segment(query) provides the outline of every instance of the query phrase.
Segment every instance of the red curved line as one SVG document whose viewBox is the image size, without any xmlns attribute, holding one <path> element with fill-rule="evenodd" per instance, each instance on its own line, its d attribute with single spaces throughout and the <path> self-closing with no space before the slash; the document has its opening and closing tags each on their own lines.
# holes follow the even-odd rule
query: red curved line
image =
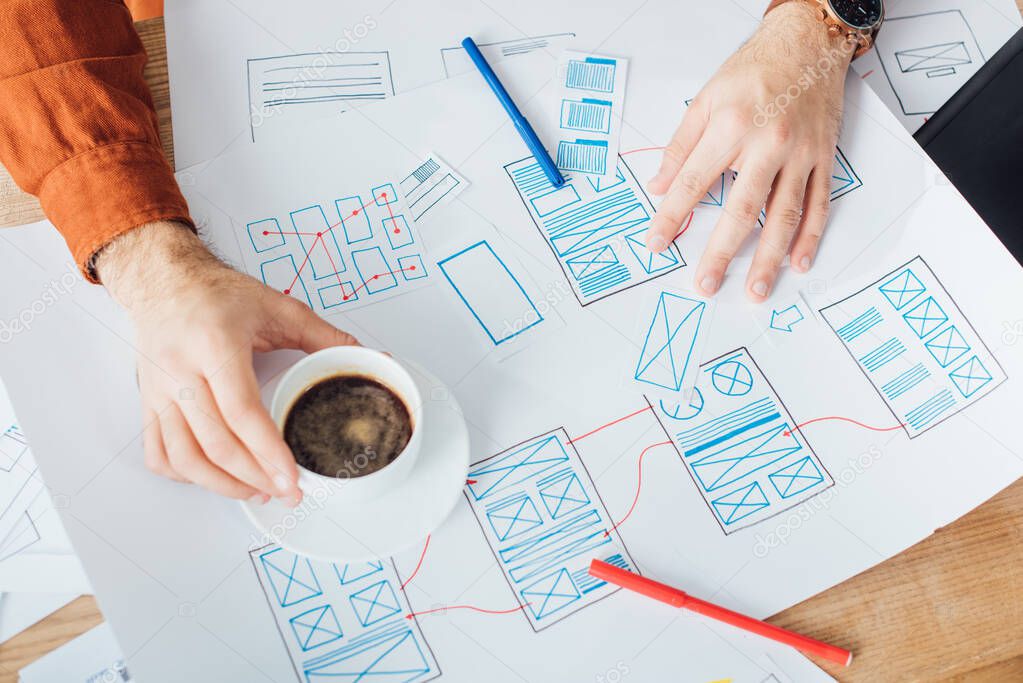
<svg viewBox="0 0 1023 683">
<path fill-rule="evenodd" d="M 659 146 L 655 147 L 651 147 L 639 148 L 622 152 L 620 152 L 620 156 L 623 156 L 635 153 L 650 151 L 662 150 L 666 148 L 663 146 Z"/>
<path fill-rule="evenodd" d="M 650 410 L 653 408 L 650 405 L 634 412 L 614 420 L 598 427 L 578 437 L 573 438 L 568 441 L 569 444 L 576 442 L 614 425 Z"/>
<path fill-rule="evenodd" d="M 416 612 L 411 612 L 404 617 L 407 619 L 411 619 L 417 616 L 437 612 L 458 609 L 466 609 L 485 614 L 497 615 L 513 613 L 522 610 L 531 603 L 528 602 L 515 608 L 504 610 L 490 610 L 470 605 L 456 605 L 444 607 L 440 607 Z"/>
<path fill-rule="evenodd" d="M 906 424 L 902 423 L 892 427 L 876 427 L 868 425 L 853 419 L 841 416 L 826 416 L 813 419 L 796 425 L 793 429 L 798 430 L 805 426 L 818 422 L 833 420 L 848 422 L 868 430 L 878 432 L 886 432 L 898 430 L 903 428 Z M 786 435 L 791 434 L 791 429 Z"/>
<path fill-rule="evenodd" d="M 418 562 L 413 571 L 406 581 L 401 584 L 400 588 L 404 590 L 405 588 L 418 573 L 423 563 L 430 542 L 431 536 L 428 534 Z"/>
<path fill-rule="evenodd" d="M 676 239 L 686 232 L 689 228 L 693 220 L 695 215 L 695 211 L 691 211 L 688 219 L 686 223 L 680 231 L 675 236 L 672 241 Z"/>
<path fill-rule="evenodd" d="M 638 502 L 642 485 L 642 469 L 643 459 L 647 452 L 659 446 L 671 445 L 673 441 L 664 441 L 646 447 L 641 453 L 639 457 L 637 466 L 638 470 L 637 487 L 636 493 L 629 509 L 623 518 L 612 527 L 609 531 L 605 531 L 605 536 L 608 536 L 627 520 L 633 512 Z"/>
</svg>

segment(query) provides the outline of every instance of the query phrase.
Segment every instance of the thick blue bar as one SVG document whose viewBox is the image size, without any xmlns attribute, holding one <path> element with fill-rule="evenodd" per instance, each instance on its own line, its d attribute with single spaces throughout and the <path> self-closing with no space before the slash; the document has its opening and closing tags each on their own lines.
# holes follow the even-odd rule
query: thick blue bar
<svg viewBox="0 0 1023 683">
<path fill-rule="evenodd" d="M 471 37 L 466 37 L 461 44 L 471 60 L 477 68 L 511 119 L 520 135 L 548 179 L 556 188 L 565 184 L 565 180 L 533 129 L 516 105 L 488 63 Z"/>
</svg>

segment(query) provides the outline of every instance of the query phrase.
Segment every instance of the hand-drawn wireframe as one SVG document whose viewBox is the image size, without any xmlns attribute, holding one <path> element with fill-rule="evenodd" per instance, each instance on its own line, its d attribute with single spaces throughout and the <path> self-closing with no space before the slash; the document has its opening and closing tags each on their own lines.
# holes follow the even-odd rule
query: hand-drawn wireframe
<svg viewBox="0 0 1023 683">
<path fill-rule="evenodd" d="M 469 185 L 466 180 L 434 154 L 421 164 L 400 182 L 399 186 L 414 220 L 418 222 L 432 209 L 450 201 Z"/>
<path fill-rule="evenodd" d="M 831 189 L 830 199 L 834 201 L 843 196 L 861 187 L 864 184 L 840 147 L 836 147 L 835 162 L 832 174 Z"/>
<path fill-rule="evenodd" d="M 626 82 L 627 60 L 569 51 L 565 51 L 560 58 L 558 73 L 560 80 L 561 105 L 557 115 L 559 135 L 556 148 L 556 162 L 560 170 L 588 174 L 612 182 L 617 170 L 614 164 L 618 159 L 618 148 Z"/>
<path fill-rule="evenodd" d="M 19 461 L 28 451 L 28 446 L 27 441 L 17 424 L 8 425 L 0 436 L 0 471 L 5 472 L 9 472 L 16 466 Z"/>
<path fill-rule="evenodd" d="M 619 589 L 590 576 L 588 570 L 591 559 L 597 558 L 631 571 L 638 571 L 594 486 L 588 471 L 564 429 L 559 428 L 533 438 L 471 465 L 465 495 L 486 539 L 514 594 L 533 629 L 539 631 L 615 592 Z"/>
<path fill-rule="evenodd" d="M 392 560 L 380 560 L 350 564 L 335 564 L 308 559 L 273 544 L 250 551 L 250 558 L 299 680 L 306 683 L 331 679 L 352 681 L 367 680 L 398 683 L 431 680 L 441 675 L 441 670 L 415 619 L 406 617 L 412 613 Z"/>
<path fill-rule="evenodd" d="M 953 9 L 907 16 L 886 18 L 884 29 L 878 36 L 875 48 L 884 73 L 905 115 L 921 115 L 934 113 L 964 84 L 978 71 L 985 61 L 981 48 L 968 22 L 960 10 Z"/>
<path fill-rule="evenodd" d="M 260 218 L 245 225 L 245 237 L 238 239 L 247 270 L 268 285 L 299 300 L 320 312 L 356 308 L 428 283 L 428 274 L 424 267 L 424 253 L 411 212 L 393 183 L 385 182 L 366 191 L 349 194 L 287 212 L 286 216 Z"/>
<path fill-rule="evenodd" d="M 379 100 L 395 94 L 388 52 L 352 52 L 320 51 L 318 52 L 249 59 L 247 65 L 251 140 L 255 142 L 258 130 L 267 125 L 279 126 L 296 123 L 296 111 L 307 119 L 342 112 L 361 102 Z"/>
<path fill-rule="evenodd" d="M 656 306 L 643 340 L 634 375 L 636 381 L 673 392 L 681 391 L 690 372 L 695 366 L 694 352 L 707 307 L 706 301 L 691 298 L 668 292 L 660 292 Z"/>
<path fill-rule="evenodd" d="M 987 394 L 1007 379 L 1005 371 L 923 258 L 918 256 L 870 284 L 819 311 L 908 435 L 913 438 L 934 427 Z"/>
<path fill-rule="evenodd" d="M 619 158 L 616 180 L 610 182 L 579 175 L 569 175 L 561 188 L 555 188 L 548 180 L 532 156 L 504 166 L 531 218 L 557 259 L 579 302 L 583 306 L 686 266 L 677 245 L 673 244 L 661 254 L 653 254 L 645 248 L 644 234 L 654 212 L 653 206 L 625 161 Z"/>
<path fill-rule="evenodd" d="M 499 346 L 542 323 L 545 319 L 519 279 L 489 243 L 483 239 L 439 261 L 437 265 L 446 279 L 494 346 Z"/>
<path fill-rule="evenodd" d="M 477 44 L 481 51 L 489 62 L 520 55 L 546 51 L 553 57 L 558 57 L 570 44 L 577 34 L 569 32 L 535 36 L 531 36 L 502 41 Z M 461 46 L 440 49 L 446 78 L 474 71 L 474 67 Z"/>
<path fill-rule="evenodd" d="M 702 364 L 696 388 L 688 411 L 680 411 L 678 406 L 648 403 L 665 433 L 675 445 L 679 456 L 719 525 L 726 535 L 750 526 L 785 511 L 832 486 L 835 482 L 747 349 L 739 348 Z"/>
</svg>

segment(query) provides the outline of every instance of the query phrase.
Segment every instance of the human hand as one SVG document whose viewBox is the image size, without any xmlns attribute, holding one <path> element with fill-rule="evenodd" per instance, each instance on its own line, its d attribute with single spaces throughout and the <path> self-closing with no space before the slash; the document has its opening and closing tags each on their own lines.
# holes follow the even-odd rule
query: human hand
<svg viewBox="0 0 1023 683">
<path fill-rule="evenodd" d="M 647 247 L 656 253 L 664 250 L 679 233 L 679 229 L 715 179 L 732 168 L 738 174 L 723 211 L 696 270 L 695 284 L 707 296 L 718 292 L 730 263 L 766 206 L 767 217 L 746 281 L 747 296 L 757 302 L 765 300 L 773 288 L 785 255 L 790 254 L 793 268 L 803 274 L 810 269 L 827 220 L 836 143 L 841 120 L 845 77 L 855 46 L 829 34 L 813 8 L 802 2 L 787 2 L 769 13 L 753 37 L 725 63 L 692 102 L 665 152 L 658 174 L 648 183 L 651 193 L 665 196 L 647 233 Z"/>
<path fill-rule="evenodd" d="M 100 252 L 96 262 L 97 273 L 114 298 L 127 309 L 136 326 L 139 384 L 143 403 L 145 464 L 153 472 L 179 481 L 192 482 L 227 497 L 265 502 L 275 496 L 295 505 L 301 500 L 295 459 L 261 401 L 253 364 L 253 353 L 283 348 L 300 349 L 308 353 L 331 346 L 359 344 L 354 337 L 331 326 L 300 302 L 220 263 L 193 233 L 178 223 L 154 223 L 126 233 Z"/>
</svg>

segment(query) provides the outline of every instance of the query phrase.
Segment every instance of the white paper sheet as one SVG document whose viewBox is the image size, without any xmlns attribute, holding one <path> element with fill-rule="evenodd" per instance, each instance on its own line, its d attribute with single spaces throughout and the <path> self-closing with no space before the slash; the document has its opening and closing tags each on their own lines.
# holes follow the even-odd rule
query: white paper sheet
<svg viewBox="0 0 1023 683">
<path fill-rule="evenodd" d="M 19 673 L 21 683 L 95 683 L 100 682 L 129 683 L 133 680 L 127 669 L 113 633 L 109 625 L 104 622 L 22 669 Z"/>
</svg>

